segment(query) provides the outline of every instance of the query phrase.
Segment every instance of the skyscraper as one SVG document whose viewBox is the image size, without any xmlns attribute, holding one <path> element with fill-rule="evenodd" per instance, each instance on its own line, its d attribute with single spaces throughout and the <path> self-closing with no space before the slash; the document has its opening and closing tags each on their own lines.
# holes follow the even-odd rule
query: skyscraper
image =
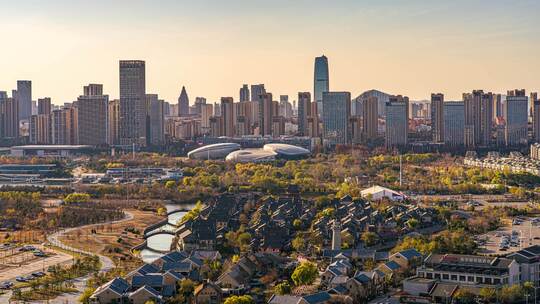
<svg viewBox="0 0 540 304">
<path fill-rule="evenodd" d="M 247 84 L 244 84 L 241 89 L 240 87 L 239 96 L 239 101 L 241 102 L 245 102 L 249 101 L 250 97 L 250 93 L 249 88 Z"/>
<path fill-rule="evenodd" d="M 408 118 L 409 99 L 400 95 L 390 97 L 389 101 L 386 105 L 386 123 L 385 144 L 387 148 L 400 147 L 406 146 L 408 143 Z"/>
<path fill-rule="evenodd" d="M 47 97 L 45 98 L 38 99 L 38 115 L 41 114 L 50 114 L 51 112 L 51 98 Z"/>
<path fill-rule="evenodd" d="M 540 143 L 540 99 L 539 101 L 538 99 L 534 101 L 533 106 L 533 138 L 534 142 L 539 143 Z"/>
<path fill-rule="evenodd" d="M 179 95 L 178 102 L 178 115 L 181 116 L 188 116 L 189 114 L 189 100 L 185 87 L 183 86 L 181 90 L 180 97 Z"/>
<path fill-rule="evenodd" d="M 143 146 L 146 144 L 146 105 L 145 72 L 145 61 L 128 60 L 126 61 L 120 61 L 119 65 L 120 69 L 120 105 L 119 128 L 119 141 L 121 145 L 126 145 L 137 144 Z"/>
<path fill-rule="evenodd" d="M 18 108 L 19 116 L 19 120 L 28 120 L 32 113 L 32 85 L 31 81 L 27 80 L 18 80 L 17 83 L 17 91 L 16 96 L 11 96 L 17 100 L 19 109 Z"/>
<path fill-rule="evenodd" d="M 147 120 L 147 144 L 156 146 L 163 144 L 164 138 L 164 101 L 159 99 L 157 94 L 146 94 Z"/>
<path fill-rule="evenodd" d="M 51 126 L 50 115 L 46 114 L 40 114 L 36 115 L 32 115 L 30 118 L 30 129 L 29 140 L 31 144 L 45 145 L 52 144 L 52 131 Z"/>
<path fill-rule="evenodd" d="M 377 138 L 378 134 L 378 100 L 376 96 L 372 96 L 364 100 L 362 104 L 362 114 L 363 118 L 362 123 L 363 135 L 362 133 L 363 140 L 368 142 Z"/>
<path fill-rule="evenodd" d="M 18 101 L 12 97 L 10 99 L 5 91 L 0 91 L 0 138 L 15 138 L 19 137 L 19 112 Z"/>
<path fill-rule="evenodd" d="M 82 145 L 104 145 L 108 143 L 108 125 L 109 96 L 103 94 L 103 85 L 99 84 L 90 84 L 84 87 L 82 95 L 78 97 L 76 104 L 78 115 L 78 143 Z"/>
<path fill-rule="evenodd" d="M 234 136 L 234 118 L 233 97 L 221 97 L 221 121 L 222 123 L 221 132 L 223 136 L 232 137 Z"/>
<path fill-rule="evenodd" d="M 471 93 L 467 93 L 463 94 L 465 120 L 464 131 L 464 142 L 467 147 L 488 146 L 492 144 L 493 100 L 493 93 L 485 93 L 481 90 L 475 90 Z"/>
<path fill-rule="evenodd" d="M 300 136 L 308 136 L 308 119 L 311 115 L 311 94 L 308 92 L 299 92 L 298 95 L 298 132 Z"/>
<path fill-rule="evenodd" d="M 251 85 L 251 101 L 255 102 L 260 100 L 260 96 L 267 92 L 266 91 L 264 85 L 265 84 L 259 84 L 255 85 Z"/>
<path fill-rule="evenodd" d="M 260 101 L 258 102 L 259 132 L 260 136 L 272 135 L 272 128 L 274 112 L 274 107 L 271 93 L 263 93 L 260 97 Z"/>
<path fill-rule="evenodd" d="M 109 142 L 108 140 L 109 145 L 115 145 L 119 144 L 119 122 L 120 110 L 119 112 L 120 106 L 120 100 L 114 99 L 109 102 L 108 111 L 108 122 L 109 138 Z"/>
<path fill-rule="evenodd" d="M 323 121 L 323 138 L 327 144 L 331 145 L 340 144 L 347 144 L 351 142 L 351 135 L 349 121 L 351 114 L 351 97 L 350 92 L 322 92 L 323 111 L 322 115 Z"/>
<path fill-rule="evenodd" d="M 505 142 L 507 146 L 513 146 L 523 144 L 527 144 L 528 102 L 528 98 L 525 94 L 525 90 L 508 91 L 508 92 L 505 104 L 506 111 L 505 112 L 505 120 L 506 124 L 505 131 Z"/>
<path fill-rule="evenodd" d="M 440 143 L 444 141 L 444 95 L 440 93 L 435 94 L 431 94 L 431 115 L 432 137 L 432 141 L 435 143 Z"/>
<path fill-rule="evenodd" d="M 328 61 L 327 57 L 323 55 L 323 56 L 315 58 L 314 71 L 314 102 L 317 102 L 318 113 L 323 113 L 324 115 L 323 108 L 323 93 L 329 91 L 329 74 Z"/>
<path fill-rule="evenodd" d="M 456 102 L 444 102 L 443 105 L 444 136 L 443 140 L 444 140 L 445 145 L 452 147 L 456 147 L 464 145 L 464 103 L 458 101 Z"/>
<path fill-rule="evenodd" d="M 528 110 L 529 112 L 528 114 L 532 116 L 534 112 L 534 104 L 538 99 L 538 93 L 536 92 L 531 92 L 530 94 Z"/>
</svg>

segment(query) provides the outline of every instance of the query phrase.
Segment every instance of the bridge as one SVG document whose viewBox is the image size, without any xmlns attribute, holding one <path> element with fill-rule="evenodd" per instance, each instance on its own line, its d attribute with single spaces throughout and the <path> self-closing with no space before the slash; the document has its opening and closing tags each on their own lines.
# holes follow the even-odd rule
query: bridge
<svg viewBox="0 0 540 304">
<path fill-rule="evenodd" d="M 146 239 L 149 237 L 161 234 L 164 234 L 175 235 L 175 232 L 177 228 L 176 226 L 168 224 L 166 224 L 162 226 L 146 233 L 145 232 L 144 238 Z"/>
</svg>

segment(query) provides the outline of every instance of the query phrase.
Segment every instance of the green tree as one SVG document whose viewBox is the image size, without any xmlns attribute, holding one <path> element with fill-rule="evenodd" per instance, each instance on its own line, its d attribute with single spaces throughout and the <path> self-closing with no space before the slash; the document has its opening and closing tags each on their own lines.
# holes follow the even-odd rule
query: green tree
<svg viewBox="0 0 540 304">
<path fill-rule="evenodd" d="M 361 235 L 361 239 L 367 247 L 374 245 L 377 242 L 378 236 L 373 232 L 365 232 Z"/>
<path fill-rule="evenodd" d="M 293 227 L 297 230 L 299 230 L 302 226 L 302 221 L 299 219 L 295 219 L 293 222 Z"/>
<path fill-rule="evenodd" d="M 71 193 L 66 196 L 63 201 L 66 203 L 85 203 L 89 201 L 90 199 L 90 195 L 86 193 Z"/>
<path fill-rule="evenodd" d="M 290 294 L 292 288 L 289 282 L 287 281 L 283 281 L 275 286 L 274 288 L 274 292 L 279 295 L 283 295 Z"/>
<path fill-rule="evenodd" d="M 165 187 L 168 189 L 172 189 L 176 186 L 176 182 L 171 180 L 172 181 L 168 181 L 165 183 Z"/>
<path fill-rule="evenodd" d="M 231 296 L 226 299 L 225 298 L 224 304 L 253 304 L 255 303 L 252 297 L 248 295 L 243 295 L 241 296 Z"/>
<path fill-rule="evenodd" d="M 310 262 L 303 262 L 295 269 L 291 276 L 292 280 L 296 286 L 303 285 L 308 285 L 314 282 L 318 275 L 318 271 L 316 265 Z"/>
<path fill-rule="evenodd" d="M 293 239 L 291 244 L 294 250 L 299 251 L 299 252 L 304 251 L 306 247 L 306 243 L 304 238 L 302 236 L 298 235 Z"/>
<path fill-rule="evenodd" d="M 479 294 L 480 297 L 484 302 L 491 303 L 495 300 L 497 295 L 497 291 L 493 288 L 485 287 L 480 289 Z"/>
</svg>

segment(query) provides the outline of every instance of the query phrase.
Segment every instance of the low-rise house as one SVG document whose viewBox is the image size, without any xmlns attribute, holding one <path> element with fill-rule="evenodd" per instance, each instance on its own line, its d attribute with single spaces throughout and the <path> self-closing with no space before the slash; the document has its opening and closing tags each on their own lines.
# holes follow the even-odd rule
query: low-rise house
<svg viewBox="0 0 540 304">
<path fill-rule="evenodd" d="M 540 245 L 535 245 L 520 250 L 515 252 L 508 255 L 507 258 L 511 259 L 515 261 L 519 264 L 520 268 L 520 281 L 523 282 L 529 281 L 534 283 L 535 287 L 540 285 Z"/>
<path fill-rule="evenodd" d="M 390 256 L 388 260 L 393 261 L 400 265 L 402 269 L 409 269 L 417 266 L 421 264 L 423 256 L 417 250 L 413 249 L 409 249 L 398 252 L 397 252 Z"/>
<path fill-rule="evenodd" d="M 157 304 L 163 303 L 161 295 L 154 289 L 151 287 L 147 286 L 143 286 L 138 289 L 130 293 L 129 293 L 128 297 L 129 301 L 130 304 L 144 304 L 148 302 L 148 301 L 152 301 Z M 111 302 L 114 303 L 116 302 Z"/>
<path fill-rule="evenodd" d="M 125 297 L 126 292 L 128 291 L 130 287 L 129 283 L 125 280 L 121 278 L 117 277 L 105 284 L 96 289 L 90 298 L 90 303 L 100 304 L 117 303 L 121 303 Z"/>
<path fill-rule="evenodd" d="M 220 287 L 213 283 L 206 281 L 201 284 L 195 288 L 194 293 L 195 304 L 218 304 L 222 303 L 223 297 L 223 293 Z"/>
</svg>

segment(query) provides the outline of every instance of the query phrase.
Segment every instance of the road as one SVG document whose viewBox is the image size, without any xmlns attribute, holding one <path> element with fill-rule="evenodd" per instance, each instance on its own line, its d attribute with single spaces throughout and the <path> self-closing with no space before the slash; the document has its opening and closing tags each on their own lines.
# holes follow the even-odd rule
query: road
<svg viewBox="0 0 540 304">
<path fill-rule="evenodd" d="M 113 261 L 108 257 L 69 246 L 62 243 L 62 242 L 58 239 L 66 234 L 78 229 L 97 227 L 98 225 L 119 223 L 131 220 L 135 217 L 129 212 L 125 211 L 126 217 L 119 220 L 101 223 L 85 225 L 61 230 L 51 235 L 47 236 L 47 241 L 54 246 L 62 249 L 68 251 L 84 255 L 96 255 L 100 258 L 101 265 L 100 273 L 110 271 L 114 266 Z M 92 275 L 90 275 L 72 280 L 73 283 L 78 291 L 77 293 L 64 294 L 52 300 L 31 302 L 29 303 L 49 303 L 54 304 L 73 303 L 77 303 L 80 296 L 86 287 L 86 282 Z M 11 291 L 9 291 L 0 296 L 0 303 L 8 303 L 11 296 Z"/>
</svg>

